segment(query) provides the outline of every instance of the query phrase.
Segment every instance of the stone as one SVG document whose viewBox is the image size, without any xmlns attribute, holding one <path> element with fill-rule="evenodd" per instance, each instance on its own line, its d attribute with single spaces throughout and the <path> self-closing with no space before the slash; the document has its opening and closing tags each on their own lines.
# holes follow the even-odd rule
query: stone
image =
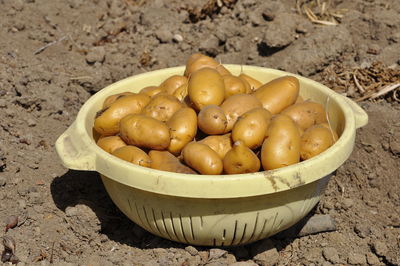
<svg viewBox="0 0 400 266">
<path fill-rule="evenodd" d="M 227 251 L 225 250 L 219 249 L 213 248 L 215 249 L 210 249 L 209 252 L 209 260 L 217 259 L 227 254 Z"/>
<path fill-rule="evenodd" d="M 325 247 L 322 252 L 323 255 L 326 260 L 334 264 L 340 262 L 340 259 L 338 253 L 336 249 L 332 247 Z"/>
<path fill-rule="evenodd" d="M 198 254 L 198 251 L 195 247 L 191 246 L 187 246 L 186 248 L 185 246 L 185 249 L 190 255 L 194 256 Z"/>
<path fill-rule="evenodd" d="M 173 35 L 173 39 L 175 42 L 179 42 L 178 43 L 183 41 L 183 39 L 182 35 L 178 34 L 175 34 Z"/>
<path fill-rule="evenodd" d="M 94 47 L 89 50 L 86 56 L 86 62 L 90 64 L 93 64 L 97 62 L 102 63 L 105 59 L 105 55 L 106 53 L 104 47 L 103 47 L 97 46 L 99 47 Z"/>
<path fill-rule="evenodd" d="M 386 244 L 378 240 L 376 240 L 372 245 L 373 251 L 379 256 L 386 256 L 387 252 L 388 252 L 388 248 L 387 248 Z"/>
<path fill-rule="evenodd" d="M 348 258 L 347 262 L 352 265 L 365 265 L 366 263 L 366 256 L 361 254 L 350 252 L 348 256 Z"/>
<path fill-rule="evenodd" d="M 0 176 L 0 187 L 7 185 L 6 184 L 6 178 L 2 176 Z"/>
<path fill-rule="evenodd" d="M 367 263 L 370 265 L 380 265 L 381 263 L 379 259 L 376 255 L 371 252 L 370 252 L 366 254 Z"/>
<path fill-rule="evenodd" d="M 172 33 L 169 31 L 164 29 L 160 29 L 156 31 L 155 34 L 158 40 L 162 43 L 167 43 L 171 41 L 173 37 Z"/>
<path fill-rule="evenodd" d="M 271 266 L 276 264 L 279 260 L 279 253 L 275 247 L 260 253 L 253 257 L 253 259 L 258 265 L 265 266 Z"/>
</svg>

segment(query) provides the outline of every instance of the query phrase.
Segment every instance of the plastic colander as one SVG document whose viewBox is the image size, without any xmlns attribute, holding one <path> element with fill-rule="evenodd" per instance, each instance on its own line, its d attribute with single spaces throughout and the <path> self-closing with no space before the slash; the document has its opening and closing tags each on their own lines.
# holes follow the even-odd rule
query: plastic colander
<svg viewBox="0 0 400 266">
<path fill-rule="evenodd" d="M 157 85 L 170 76 L 176 74 L 183 74 L 185 68 L 181 66 L 140 74 L 117 82 L 103 89 L 91 97 L 81 108 L 74 122 L 57 140 L 56 149 L 64 165 L 70 169 L 95 171 L 99 172 L 108 194 L 119 209 L 134 222 L 146 230 L 161 237 L 187 244 L 211 246 L 228 246 L 246 244 L 275 234 L 293 225 L 305 216 L 317 204 L 333 172 L 347 160 L 353 150 L 357 128 L 367 125 L 368 116 L 356 103 L 338 94 L 321 84 L 306 78 L 296 75 L 300 82 L 300 94 L 305 99 L 310 99 L 324 105 L 329 115 L 331 125 L 341 137 L 334 145 L 316 157 L 281 169 L 240 175 L 190 175 L 161 171 L 143 167 L 126 162 L 104 151 L 97 146 L 91 135 L 96 112 L 100 110 L 104 100 L 107 96 L 125 91 L 137 92 L 143 87 Z M 277 70 L 253 66 L 225 65 L 233 74 L 237 75 L 242 71 L 264 83 L 281 76 L 293 74 Z"/>
</svg>

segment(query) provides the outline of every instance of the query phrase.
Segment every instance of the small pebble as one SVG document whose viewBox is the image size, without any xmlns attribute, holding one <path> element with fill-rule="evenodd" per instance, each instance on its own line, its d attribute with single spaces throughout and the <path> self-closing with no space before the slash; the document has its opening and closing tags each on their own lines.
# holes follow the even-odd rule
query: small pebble
<svg viewBox="0 0 400 266">
<path fill-rule="evenodd" d="M 215 259 L 217 259 L 225 255 L 226 253 L 227 255 L 227 251 L 225 250 L 219 249 L 213 248 L 215 249 L 210 249 L 209 252 L 209 258 L 210 260 Z"/>
<path fill-rule="evenodd" d="M 92 64 L 97 63 L 95 62 L 102 63 L 105 59 L 105 51 L 104 47 L 100 47 L 94 47 L 90 49 L 86 56 L 86 59 L 87 63 Z"/>
<path fill-rule="evenodd" d="M 167 30 L 162 29 L 155 31 L 155 34 L 158 40 L 162 43 L 166 43 L 170 42 L 173 37 L 171 32 Z"/>
<path fill-rule="evenodd" d="M 6 178 L 2 176 L 0 176 L 0 187 L 7 185 L 6 184 Z"/>
<path fill-rule="evenodd" d="M 176 35 L 173 35 L 173 40 L 176 42 L 182 42 L 183 40 L 183 39 L 182 35 L 178 34 L 174 34 Z"/>
</svg>

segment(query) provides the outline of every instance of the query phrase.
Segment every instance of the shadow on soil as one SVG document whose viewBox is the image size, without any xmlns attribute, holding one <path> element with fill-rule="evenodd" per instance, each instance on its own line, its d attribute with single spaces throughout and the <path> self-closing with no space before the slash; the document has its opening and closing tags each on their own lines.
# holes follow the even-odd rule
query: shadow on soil
<svg viewBox="0 0 400 266">
<path fill-rule="evenodd" d="M 100 221 L 101 227 L 100 233 L 105 235 L 111 240 L 134 247 L 143 249 L 162 248 L 185 248 L 187 245 L 176 243 L 153 235 L 145 231 L 126 217 L 114 204 L 111 200 L 106 191 L 99 176 L 96 172 L 69 170 L 65 175 L 55 178 L 51 184 L 51 191 L 53 199 L 57 207 L 65 213 L 66 207 L 72 207 L 78 204 L 86 205 L 94 211 Z M 298 232 L 308 219 L 314 213 L 314 209 L 310 214 L 295 226 L 281 233 L 270 239 L 260 241 L 240 247 L 222 248 L 234 254 L 237 260 L 247 260 L 258 254 L 275 247 L 278 251 L 283 249 L 293 241 Z M 195 247 L 199 250 L 209 250 L 205 247 Z"/>
</svg>

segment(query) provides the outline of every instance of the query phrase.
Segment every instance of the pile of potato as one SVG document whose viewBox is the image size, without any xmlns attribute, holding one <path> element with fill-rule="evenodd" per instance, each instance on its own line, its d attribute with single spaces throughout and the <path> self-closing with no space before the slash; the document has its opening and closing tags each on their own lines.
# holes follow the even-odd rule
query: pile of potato
<svg viewBox="0 0 400 266">
<path fill-rule="evenodd" d="M 234 76 L 223 66 L 210 57 L 200 54 L 193 54 L 187 61 L 184 75 L 173 75 L 157 86 L 144 87 L 139 93 L 125 92 L 110 96 L 105 99 L 102 110 L 97 113 L 94 124 L 94 131 L 97 141 L 97 145 L 106 151 L 124 160 L 142 166 L 160 170 L 182 173 L 211 175 L 248 173 L 285 167 L 316 156 L 334 144 L 338 137 L 329 125 L 326 112 L 321 104 L 308 100 L 304 101 L 299 95 L 299 82 L 297 78 L 290 76 L 281 77 L 264 84 L 244 73 Z"/>
</svg>

